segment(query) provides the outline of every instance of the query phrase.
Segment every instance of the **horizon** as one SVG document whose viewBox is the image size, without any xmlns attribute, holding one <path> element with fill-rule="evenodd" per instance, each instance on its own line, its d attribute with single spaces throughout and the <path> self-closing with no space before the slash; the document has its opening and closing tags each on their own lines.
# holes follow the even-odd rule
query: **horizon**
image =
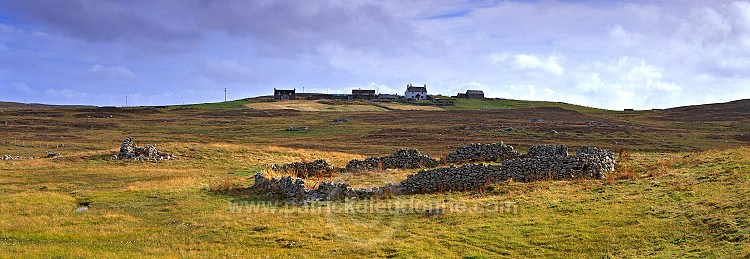
<svg viewBox="0 0 750 259">
<path fill-rule="evenodd" d="M 230 1 L 197 3 L 186 1 L 121 3 L 106 1 L 88 2 L 77 0 L 56 2 L 10 0 L 0 4 L 0 101 L 57 105 L 123 106 L 128 95 L 128 106 L 155 106 L 222 102 L 227 88 L 228 99 L 235 100 L 268 95 L 274 87 L 303 89 L 305 93 L 349 93 L 353 89 L 373 89 L 380 93 L 403 93 L 407 84 L 427 85 L 428 93 L 450 96 L 469 90 L 483 90 L 488 98 L 559 102 L 611 110 L 634 109 L 641 110 L 660 109 L 750 99 L 750 14 L 750 1 L 607 1 L 445 1 L 385 2 Z"/>
</svg>

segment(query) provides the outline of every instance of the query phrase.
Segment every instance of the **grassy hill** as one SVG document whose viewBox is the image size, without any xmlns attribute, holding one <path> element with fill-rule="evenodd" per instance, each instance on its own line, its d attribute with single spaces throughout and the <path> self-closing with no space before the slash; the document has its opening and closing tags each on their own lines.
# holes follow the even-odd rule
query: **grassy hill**
<svg viewBox="0 0 750 259">
<path fill-rule="evenodd" d="M 750 236 L 750 207 L 746 202 L 750 196 L 750 150 L 747 135 L 750 124 L 746 101 L 634 113 L 612 112 L 556 103 L 504 100 L 488 101 L 460 100 L 455 107 L 440 111 L 406 110 L 329 112 L 248 108 L 254 99 L 223 103 L 173 107 L 58 107 L 47 109 L 0 108 L 0 155 L 21 156 L 25 159 L 0 161 L 0 257 L 130 257 L 159 256 L 214 257 L 218 256 L 323 257 L 462 257 L 467 258 L 530 257 L 750 257 L 747 241 Z M 383 200 L 324 203 L 317 207 L 299 207 L 271 204 L 264 194 L 245 188 L 252 185 L 252 173 L 266 170 L 272 164 L 325 159 L 337 166 L 366 155 L 383 155 L 402 147 L 412 147 L 437 158 L 465 143 L 503 141 L 523 151 L 532 144 L 594 145 L 619 151 L 617 169 L 604 180 L 544 181 L 529 183 L 508 182 L 489 186 L 485 192 L 455 192 L 401 196 Z M 138 145 L 157 144 L 159 150 L 176 155 L 177 159 L 159 162 L 110 161 L 125 136 L 132 136 Z M 403 179 L 418 169 L 360 173 L 343 173 L 324 179 L 346 181 L 355 186 L 379 185 Z M 447 208 L 444 214 L 427 216 L 423 209 Z M 289 126 L 310 126 L 310 131 L 296 132 L 284 131 Z M 45 151 L 60 152 L 60 158 L 45 158 Z M 330 122 L 335 118 L 347 118 L 347 123 Z M 87 210 L 76 211 L 87 204 Z"/>
</svg>

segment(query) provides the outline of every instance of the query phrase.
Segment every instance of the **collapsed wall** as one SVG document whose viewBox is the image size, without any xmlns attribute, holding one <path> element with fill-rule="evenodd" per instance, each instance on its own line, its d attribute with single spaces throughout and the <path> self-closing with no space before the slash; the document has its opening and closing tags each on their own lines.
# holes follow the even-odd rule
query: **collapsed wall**
<svg viewBox="0 0 750 259">
<path fill-rule="evenodd" d="M 257 172 L 254 177 L 255 181 L 253 188 L 260 191 L 264 191 L 270 194 L 299 201 L 321 201 L 338 200 L 365 199 L 381 197 L 393 193 L 397 193 L 399 190 L 397 186 L 390 184 L 382 187 L 354 188 L 350 187 L 347 183 L 325 180 L 312 189 L 307 188 L 303 179 L 295 178 L 290 176 L 267 178 L 263 173 Z"/>
<path fill-rule="evenodd" d="M 429 167 L 434 167 L 438 165 L 439 161 L 426 155 L 422 154 L 416 149 L 400 149 L 390 155 L 381 157 L 369 157 L 363 160 L 352 160 L 347 163 L 346 168 L 347 171 L 357 171 L 381 169 L 395 169 L 399 168 L 404 169 L 409 169 Z"/>
<path fill-rule="evenodd" d="M 274 171 L 294 175 L 300 178 L 318 177 L 327 176 L 332 176 L 336 169 L 325 160 L 320 159 L 309 162 L 294 162 L 280 165 L 276 164 L 272 165 L 271 168 Z"/>
<path fill-rule="evenodd" d="M 464 146 L 460 146 L 454 151 L 446 155 L 445 162 L 450 163 L 484 162 L 492 162 L 515 158 L 519 155 L 512 146 L 506 145 L 502 142 L 488 144 L 474 143 Z"/>
<path fill-rule="evenodd" d="M 154 161 L 172 159 L 173 156 L 161 152 L 157 149 L 155 144 L 151 145 L 147 145 L 143 147 L 138 147 L 130 136 L 124 139 L 119 151 L 117 154 L 112 155 L 111 159 L 115 160 L 118 159 L 131 159 L 139 161 Z"/>
<path fill-rule="evenodd" d="M 397 185 L 389 184 L 385 186 L 360 189 L 351 188 L 347 183 L 324 181 L 313 189 L 306 189 L 304 180 L 288 176 L 282 177 L 267 178 L 262 172 L 255 175 L 255 188 L 264 191 L 286 198 L 301 200 L 334 200 L 361 199 L 381 197 L 391 194 L 430 193 L 449 191 L 479 190 L 491 184 L 509 180 L 527 182 L 548 179 L 558 180 L 583 178 L 596 179 L 603 179 L 606 172 L 614 171 L 615 160 L 612 151 L 587 146 L 579 148 L 574 156 L 568 156 L 566 146 L 556 145 L 532 146 L 528 153 L 509 160 L 504 160 L 501 165 L 468 164 L 458 167 L 454 166 L 420 171 L 409 176 Z"/>
<path fill-rule="evenodd" d="M 553 180 L 584 178 L 597 179 L 603 179 L 606 172 L 613 171 L 615 162 L 613 153 L 608 150 L 604 150 L 593 147 L 581 147 L 575 156 L 567 156 L 567 146 L 540 146 L 529 149 L 533 151 L 523 157 L 504 161 L 501 166 L 487 165 L 466 165 L 459 167 L 440 168 L 429 170 L 422 170 L 416 174 L 408 176 L 406 180 L 400 183 L 401 188 L 404 193 L 429 193 L 445 191 L 459 191 L 480 189 L 490 184 L 511 179 L 515 181 L 527 182 L 545 179 L 555 179 Z"/>
</svg>

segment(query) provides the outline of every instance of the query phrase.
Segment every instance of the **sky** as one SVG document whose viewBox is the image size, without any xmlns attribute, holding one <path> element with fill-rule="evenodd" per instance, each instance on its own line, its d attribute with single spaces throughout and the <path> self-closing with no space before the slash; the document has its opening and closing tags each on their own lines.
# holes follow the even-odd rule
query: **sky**
<svg viewBox="0 0 750 259">
<path fill-rule="evenodd" d="M 272 94 L 274 87 L 308 92 L 349 93 L 351 89 L 375 89 L 382 93 L 404 93 L 407 84 L 426 85 L 429 94 L 452 95 L 469 90 L 484 90 L 486 97 L 554 101 L 610 109 L 648 109 L 730 101 L 750 98 L 750 1 L 694 0 L 614 1 L 576 0 L 503 1 L 493 0 L 328 1 L 320 0 L 176 0 L 164 1 L 142 0 L 4 0 L 0 2 L 0 101 L 109 106 L 123 106 L 127 95 L 129 105 L 160 105 L 224 101 L 225 87 L 230 100 Z"/>
</svg>

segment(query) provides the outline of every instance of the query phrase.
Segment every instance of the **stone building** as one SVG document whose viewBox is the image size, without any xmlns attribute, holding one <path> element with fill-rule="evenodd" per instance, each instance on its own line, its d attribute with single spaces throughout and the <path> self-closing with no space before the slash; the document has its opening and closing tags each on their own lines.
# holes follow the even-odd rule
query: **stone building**
<svg viewBox="0 0 750 259">
<path fill-rule="evenodd" d="M 484 99 L 484 94 L 482 90 L 467 90 L 466 93 L 459 93 L 456 97 L 460 98 L 471 99 Z"/>
<path fill-rule="evenodd" d="M 296 98 L 296 88 L 291 90 L 286 90 L 278 89 L 274 88 L 274 99 L 281 100 L 295 100 Z"/>
<path fill-rule="evenodd" d="M 426 84 L 422 87 L 416 87 L 411 84 L 408 85 L 404 95 L 407 100 L 425 100 L 427 99 L 427 95 Z"/>
<path fill-rule="evenodd" d="M 352 95 L 356 100 L 356 98 L 373 99 L 376 97 L 376 90 L 367 90 L 357 89 L 353 89 L 352 91 Z"/>
</svg>

